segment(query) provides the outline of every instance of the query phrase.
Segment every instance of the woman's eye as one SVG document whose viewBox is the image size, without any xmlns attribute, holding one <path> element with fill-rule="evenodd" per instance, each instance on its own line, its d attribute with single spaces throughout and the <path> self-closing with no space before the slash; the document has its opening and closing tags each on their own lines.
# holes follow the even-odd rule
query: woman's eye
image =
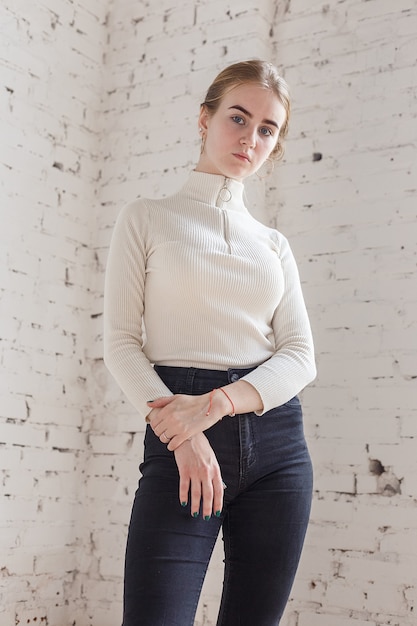
<svg viewBox="0 0 417 626">
<path fill-rule="evenodd" d="M 270 128 L 266 127 L 262 127 L 260 130 L 260 133 L 266 136 L 272 136 L 273 134 L 272 130 Z"/>
<path fill-rule="evenodd" d="M 232 120 L 238 124 L 242 124 L 244 123 L 244 119 L 240 116 L 238 115 L 234 115 L 232 118 Z"/>
</svg>

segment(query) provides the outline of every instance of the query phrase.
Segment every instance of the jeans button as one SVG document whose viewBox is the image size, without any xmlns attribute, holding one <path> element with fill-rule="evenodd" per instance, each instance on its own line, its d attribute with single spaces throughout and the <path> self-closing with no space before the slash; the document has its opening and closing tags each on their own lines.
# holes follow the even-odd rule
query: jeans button
<svg viewBox="0 0 417 626">
<path fill-rule="evenodd" d="M 237 373 L 233 373 L 230 378 L 231 380 L 231 382 L 235 382 L 239 380 L 239 375 Z"/>
</svg>

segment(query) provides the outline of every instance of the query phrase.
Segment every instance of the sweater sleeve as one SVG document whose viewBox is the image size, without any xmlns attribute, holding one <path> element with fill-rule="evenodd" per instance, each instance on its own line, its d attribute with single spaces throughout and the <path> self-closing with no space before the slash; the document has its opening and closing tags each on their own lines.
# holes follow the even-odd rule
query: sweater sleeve
<svg viewBox="0 0 417 626">
<path fill-rule="evenodd" d="M 146 270 L 146 238 L 149 225 L 148 212 L 144 202 L 137 200 L 126 205 L 119 215 L 112 235 L 107 264 L 104 295 L 104 360 L 107 367 L 128 399 L 144 418 L 149 412 L 147 401 L 158 397 L 172 395 L 171 391 L 164 384 L 143 352 L 144 338 L 142 319 L 144 308 L 144 294 Z"/>
<path fill-rule="evenodd" d="M 279 243 L 280 257 L 284 279 L 284 293 L 274 313 L 272 324 L 275 342 L 275 354 L 250 373 L 242 378 L 253 385 L 261 396 L 263 403 L 263 410 L 257 413 L 261 415 L 271 409 L 287 402 L 298 393 L 316 377 L 316 371 L 312 333 L 301 288 L 298 268 L 287 239 L 281 235 L 282 239 Z"/>
</svg>

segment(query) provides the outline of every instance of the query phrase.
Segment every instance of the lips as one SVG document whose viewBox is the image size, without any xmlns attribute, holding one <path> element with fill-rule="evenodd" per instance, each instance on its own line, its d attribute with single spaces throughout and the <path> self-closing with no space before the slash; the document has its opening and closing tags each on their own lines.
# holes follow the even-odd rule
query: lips
<svg viewBox="0 0 417 626">
<path fill-rule="evenodd" d="M 234 153 L 234 156 L 239 159 L 246 162 L 250 163 L 250 160 L 247 154 L 245 153 Z"/>
</svg>

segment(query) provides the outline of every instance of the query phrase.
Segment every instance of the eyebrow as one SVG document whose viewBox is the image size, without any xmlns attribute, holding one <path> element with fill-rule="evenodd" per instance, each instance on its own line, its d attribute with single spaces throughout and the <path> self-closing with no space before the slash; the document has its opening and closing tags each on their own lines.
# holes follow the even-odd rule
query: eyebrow
<svg viewBox="0 0 417 626">
<path fill-rule="evenodd" d="M 252 114 L 243 107 L 240 105 L 234 105 L 228 108 L 231 109 L 236 109 L 242 112 L 248 116 L 249 118 L 253 118 L 253 114 Z M 279 126 L 275 121 L 267 119 L 265 119 L 261 122 L 271 125 L 275 127 L 279 130 Z"/>
</svg>

